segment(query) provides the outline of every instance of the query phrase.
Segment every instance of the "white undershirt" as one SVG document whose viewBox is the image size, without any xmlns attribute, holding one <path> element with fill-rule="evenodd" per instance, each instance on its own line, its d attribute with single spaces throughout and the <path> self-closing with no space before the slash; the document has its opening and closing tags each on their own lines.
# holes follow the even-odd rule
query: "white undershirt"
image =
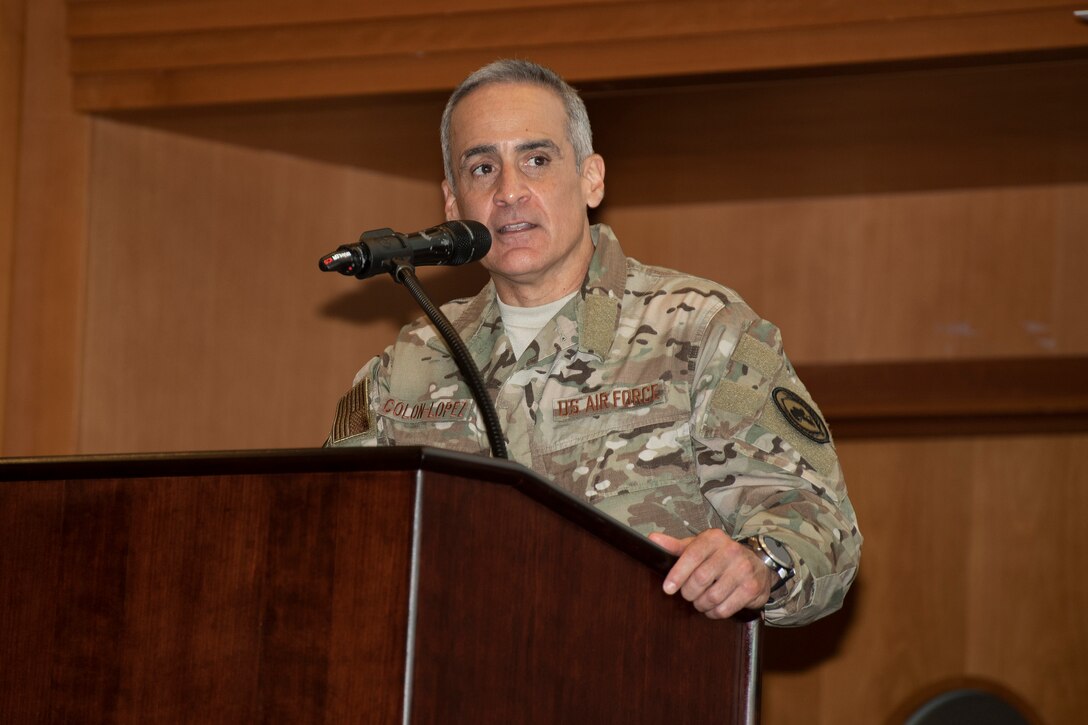
<svg viewBox="0 0 1088 725">
<path fill-rule="evenodd" d="M 515 356 L 519 358 L 536 336 L 564 305 L 578 293 L 577 290 L 553 302 L 541 306 L 531 307 L 520 307 L 508 305 L 497 299 L 506 334 L 512 346 Z"/>
</svg>

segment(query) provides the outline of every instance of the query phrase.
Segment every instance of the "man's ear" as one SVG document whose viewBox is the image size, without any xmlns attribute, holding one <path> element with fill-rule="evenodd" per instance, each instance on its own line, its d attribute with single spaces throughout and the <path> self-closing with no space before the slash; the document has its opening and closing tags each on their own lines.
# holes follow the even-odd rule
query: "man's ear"
<svg viewBox="0 0 1088 725">
<path fill-rule="evenodd" d="M 604 188 L 605 166 L 603 157 L 598 154 L 592 154 L 583 161 L 581 172 L 583 193 L 586 205 L 590 208 L 596 208 L 604 198 Z"/>
<path fill-rule="evenodd" d="M 461 218 L 461 217 L 456 197 L 450 188 L 447 181 L 443 180 L 441 186 L 444 197 L 444 209 L 446 221 L 453 221 Z"/>
</svg>

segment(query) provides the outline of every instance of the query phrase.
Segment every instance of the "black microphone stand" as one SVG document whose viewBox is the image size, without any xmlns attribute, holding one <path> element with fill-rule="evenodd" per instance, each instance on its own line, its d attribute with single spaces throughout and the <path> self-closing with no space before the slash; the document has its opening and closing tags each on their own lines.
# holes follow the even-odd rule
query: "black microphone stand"
<svg viewBox="0 0 1088 725">
<path fill-rule="evenodd" d="M 455 362 L 466 381 L 483 419 L 492 454 L 494 458 L 508 459 L 505 441 L 494 405 L 487 393 L 479 370 L 464 343 L 451 323 L 438 307 L 432 303 L 422 288 L 416 276 L 414 265 L 400 260 L 393 260 L 388 271 L 396 282 L 406 287 L 410 293 L 442 336 Z"/>
</svg>

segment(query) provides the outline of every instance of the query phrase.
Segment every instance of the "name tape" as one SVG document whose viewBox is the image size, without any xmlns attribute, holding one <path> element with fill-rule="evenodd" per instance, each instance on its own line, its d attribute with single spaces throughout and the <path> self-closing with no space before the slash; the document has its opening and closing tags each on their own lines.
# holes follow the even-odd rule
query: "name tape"
<svg viewBox="0 0 1088 725">
<path fill-rule="evenodd" d="M 469 420 L 473 407 L 473 402 L 471 398 L 459 399 L 440 399 L 431 401 L 413 402 L 403 401 L 390 397 L 384 399 L 381 404 L 380 411 L 382 415 L 408 421 L 438 421 Z"/>
<path fill-rule="evenodd" d="M 662 381 L 652 383 L 627 387 L 618 387 L 557 400 L 553 404 L 553 417 L 559 419 L 598 414 L 621 410 L 627 410 L 651 406 L 665 398 L 666 384 Z"/>
</svg>

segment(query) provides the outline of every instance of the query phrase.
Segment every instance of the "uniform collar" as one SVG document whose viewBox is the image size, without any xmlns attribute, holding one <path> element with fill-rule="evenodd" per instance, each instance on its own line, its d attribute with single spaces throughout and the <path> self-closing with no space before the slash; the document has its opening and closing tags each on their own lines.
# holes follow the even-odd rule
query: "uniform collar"
<svg viewBox="0 0 1088 725">
<path fill-rule="evenodd" d="M 581 292 L 580 307 L 577 312 L 578 328 L 578 346 L 581 351 L 592 354 L 602 359 L 607 357 L 611 349 L 619 322 L 619 314 L 627 279 L 627 260 L 614 233 L 608 225 L 600 224 L 590 227 L 595 249 Z"/>
</svg>

